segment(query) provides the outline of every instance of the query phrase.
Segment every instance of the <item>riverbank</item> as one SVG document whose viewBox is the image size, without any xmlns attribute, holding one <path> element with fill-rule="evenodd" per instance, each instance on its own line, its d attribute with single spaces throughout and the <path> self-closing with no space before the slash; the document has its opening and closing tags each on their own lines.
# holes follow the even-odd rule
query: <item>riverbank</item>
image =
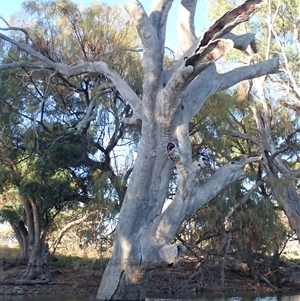
<svg viewBox="0 0 300 301">
<path fill-rule="evenodd" d="M 261 279 L 253 279 L 250 275 L 248 268 L 243 264 L 236 266 L 227 265 L 223 271 L 221 266 L 216 265 L 212 266 L 203 262 L 201 264 L 195 258 L 183 257 L 177 266 L 164 270 L 155 271 L 152 276 L 149 288 L 149 294 L 183 294 L 187 292 L 216 292 L 220 291 L 225 292 L 249 291 L 264 292 L 270 292 L 276 290 L 285 292 L 290 291 L 300 291 L 300 263 L 294 263 L 294 274 L 288 268 L 280 270 L 282 282 L 281 288 L 273 286 L 275 279 L 271 272 L 263 275 Z M 82 264 L 78 261 L 76 265 L 73 262 L 72 266 L 59 266 L 54 263 L 51 267 L 52 280 L 47 284 L 18 285 L 18 281 L 27 266 L 15 260 L 10 260 L 3 258 L 0 265 L 0 294 L 4 295 L 13 294 L 86 294 L 92 296 L 96 295 L 102 275 L 104 270 L 104 266 L 93 269 Z M 224 278 L 222 282 L 222 274 Z"/>
</svg>

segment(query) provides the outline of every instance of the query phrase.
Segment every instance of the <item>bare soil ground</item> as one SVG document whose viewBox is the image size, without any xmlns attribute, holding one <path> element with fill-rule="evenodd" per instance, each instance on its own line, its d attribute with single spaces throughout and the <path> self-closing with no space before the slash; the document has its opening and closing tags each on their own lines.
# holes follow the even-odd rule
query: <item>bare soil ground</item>
<svg viewBox="0 0 300 301">
<path fill-rule="evenodd" d="M 271 286 L 261 279 L 256 280 L 250 277 L 249 272 L 244 267 L 227 268 L 224 270 L 225 276 L 223 286 L 222 281 L 221 270 L 219 266 L 212 266 L 203 263 L 199 264 L 198 260 L 187 257 L 181 260 L 177 267 L 173 267 L 166 270 L 160 270 L 153 273 L 149 289 L 149 294 L 183 294 L 187 292 L 238 291 L 256 291 L 265 292 L 272 291 Z M 52 280 L 49 284 L 42 284 L 22 285 L 17 284 L 17 280 L 21 278 L 26 266 L 15 260 L 1 259 L 0 261 L 0 294 L 86 294 L 92 296 L 96 295 L 104 268 L 94 270 L 81 267 L 77 268 L 67 267 L 57 267 L 51 266 Z M 284 269 L 281 273 L 283 282 L 282 287 L 278 290 L 285 291 L 300 291 L 300 276 L 294 281 Z M 269 282 L 274 284 L 273 274 L 264 275 Z M 298 265 L 300 271 L 300 262 Z"/>
</svg>

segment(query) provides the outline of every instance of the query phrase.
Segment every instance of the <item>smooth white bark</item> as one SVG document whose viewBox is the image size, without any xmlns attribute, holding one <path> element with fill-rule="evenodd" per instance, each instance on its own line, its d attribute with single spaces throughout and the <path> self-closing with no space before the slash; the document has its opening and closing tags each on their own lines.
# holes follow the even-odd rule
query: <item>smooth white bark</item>
<svg viewBox="0 0 300 301">
<path fill-rule="evenodd" d="M 178 33 L 179 43 L 183 52 L 186 52 L 193 44 L 196 40 L 197 38 L 195 33 L 195 29 L 194 18 L 196 9 L 197 1 L 198 0 L 182 0 L 180 6 L 179 5 L 177 28 Z"/>
</svg>

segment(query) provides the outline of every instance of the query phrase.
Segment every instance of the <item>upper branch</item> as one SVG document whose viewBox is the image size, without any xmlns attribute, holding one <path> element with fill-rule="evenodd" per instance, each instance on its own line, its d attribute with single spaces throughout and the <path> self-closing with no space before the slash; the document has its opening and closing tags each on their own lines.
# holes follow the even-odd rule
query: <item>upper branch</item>
<svg viewBox="0 0 300 301">
<path fill-rule="evenodd" d="M 263 152 L 263 150 L 264 149 L 262 144 L 260 141 L 260 140 L 249 134 L 240 132 L 239 131 L 231 130 L 228 132 L 230 133 L 232 137 L 236 137 L 251 141 L 251 142 L 255 143 Z"/>
<path fill-rule="evenodd" d="M 166 96 L 160 105 L 164 108 L 163 113 L 170 117 L 171 111 L 175 112 L 177 108 L 182 102 L 182 95 L 188 85 L 202 72 L 219 59 L 225 54 L 232 49 L 233 45 L 232 41 L 220 39 L 213 42 L 208 45 L 201 50 L 201 54 L 193 57 L 194 61 L 191 65 L 183 64 L 174 72 L 164 89 L 163 92 Z M 169 110 L 165 110 L 167 106 L 170 106 Z"/>
<path fill-rule="evenodd" d="M 125 8 L 130 16 L 138 32 L 142 42 L 143 46 L 143 68 L 144 72 L 143 85 L 143 106 L 147 106 L 152 104 L 155 102 L 156 94 L 160 87 L 161 83 L 161 73 L 163 69 L 164 42 L 161 41 L 156 27 L 154 27 L 150 19 L 147 15 L 143 7 L 139 1 L 132 1 L 134 0 L 124 3 Z"/>
<path fill-rule="evenodd" d="M 265 61 L 260 62 L 252 65 L 236 68 L 226 73 L 218 75 L 220 86 L 219 88 L 220 90 L 228 88 L 239 82 L 243 81 L 243 80 L 256 78 L 261 76 L 280 72 L 279 65 L 279 61 L 277 57 L 276 59 L 272 59 Z"/>
<path fill-rule="evenodd" d="M 144 9 L 144 8 L 139 1 L 129 1 L 125 2 L 124 6 L 126 10 L 130 16 L 138 32 L 141 39 L 143 46 L 145 52 L 147 50 L 145 49 L 150 49 L 157 44 L 158 40 L 158 37 L 156 29 L 153 25 Z"/>
<path fill-rule="evenodd" d="M 194 66 L 195 62 L 199 61 L 198 57 L 203 55 L 201 50 L 211 43 L 220 38 L 231 31 L 235 27 L 239 24 L 243 22 L 247 21 L 261 8 L 263 0 L 247 0 L 246 2 L 230 11 L 225 14 L 214 23 L 204 34 L 200 40 L 195 50 L 193 55 L 189 57 L 186 61 L 186 66 L 190 65 Z"/>
<path fill-rule="evenodd" d="M 16 27 L 9 26 L 8 24 L 1 16 L 0 19 L 2 19 L 8 26 L 7 28 L 0 28 L 0 30 L 5 31 L 20 31 L 24 33 L 25 35 L 25 40 L 26 44 L 28 44 L 29 36 L 28 32 L 24 28 Z"/>
<path fill-rule="evenodd" d="M 247 33 L 242 35 L 236 35 L 230 32 L 221 37 L 223 38 L 221 39 L 230 40 L 233 42 L 233 47 L 239 50 L 244 51 L 246 51 L 250 44 L 252 50 L 255 54 L 257 51 L 255 40 L 255 34 L 251 33 Z M 174 72 L 179 68 L 182 63 L 182 59 L 180 59 L 171 69 L 164 71 L 165 80 L 163 81 L 167 82 Z M 186 59 L 193 55 L 194 50 L 197 44 L 198 46 L 200 39 L 198 39 L 198 40 L 194 42 L 192 46 L 184 53 L 183 57 Z"/>
<path fill-rule="evenodd" d="M 18 47 L 19 49 L 24 51 L 29 54 L 39 59 L 48 65 L 50 68 L 55 69 L 55 67 L 54 67 L 56 63 L 55 63 L 40 53 L 36 51 L 30 47 L 19 42 L 1 33 L 0 34 L 0 38 Z"/>
<path fill-rule="evenodd" d="M 179 6 L 177 27 L 179 42 L 181 46 L 181 47 L 184 52 L 189 49 L 196 39 L 197 38 L 195 33 L 194 18 L 196 9 L 197 1 L 198 0 L 182 0 L 180 6 Z"/>
<path fill-rule="evenodd" d="M 91 72 L 102 73 L 109 77 L 113 84 L 118 90 L 121 94 L 131 106 L 137 116 L 142 119 L 143 118 L 141 106 L 141 100 L 126 82 L 122 78 L 116 71 L 111 68 L 105 63 L 101 61 L 95 62 L 87 62 L 89 63 L 81 62 L 73 66 L 71 65 L 69 66 L 65 64 L 53 61 L 49 59 L 40 53 L 31 48 L 31 47 L 18 42 L 0 33 L 0 38 L 11 43 L 11 44 L 15 45 L 25 52 L 41 61 L 41 62 L 30 63 L 26 62 L 17 62 L 6 64 L 0 65 L 0 70 L 9 69 L 7 68 L 24 67 L 35 68 L 35 69 L 56 71 L 62 75 L 69 77 Z"/>
<path fill-rule="evenodd" d="M 160 39 L 162 45 L 166 44 L 165 43 L 165 41 L 166 27 L 168 14 L 173 2 L 173 0 L 156 0 L 152 2 L 151 10 L 151 14 L 150 12 L 149 18 L 154 28 L 156 28 L 158 38 Z"/>
<path fill-rule="evenodd" d="M 261 8 L 262 2 L 261 0 L 247 0 L 245 3 L 225 14 L 210 27 L 201 38 L 188 49 L 185 54 L 186 58 L 185 63 L 185 67 L 192 66 L 194 71 L 185 85 L 186 86 L 200 73 L 204 71 L 209 66 L 229 51 L 234 47 L 244 50 L 249 46 L 249 44 L 253 45 L 254 51 L 255 53 L 254 34 L 246 34 L 241 36 L 237 36 L 229 32 L 237 25 L 250 19 L 254 13 L 255 13 Z M 165 78 L 165 82 L 172 81 L 172 75 L 180 70 L 182 65 L 182 61 L 175 65 L 172 69 L 168 71 L 164 74 Z M 220 39 L 221 37 L 225 39 Z"/>
<path fill-rule="evenodd" d="M 53 68 L 44 63 L 36 62 L 38 63 L 32 63 L 23 61 L 19 61 L 17 62 L 9 63 L 0 65 L 0 70 L 11 69 L 20 67 L 21 68 L 27 68 L 41 70 L 39 69 L 48 70 L 53 70 Z"/>
<path fill-rule="evenodd" d="M 135 115 L 136 115 L 141 119 L 143 119 L 143 115 L 141 106 L 142 104 L 141 100 L 131 88 L 122 78 L 116 71 L 112 69 L 104 62 L 99 61 L 97 62 L 91 62 L 85 63 L 71 67 L 63 66 L 62 69 L 59 63 L 58 66 L 57 71 L 60 73 L 69 77 L 85 73 L 93 72 L 98 73 L 102 73 L 109 77 L 113 84 L 116 88 L 130 105 L 134 111 Z"/>
<path fill-rule="evenodd" d="M 236 35 L 230 32 L 222 36 L 222 38 L 232 40 L 234 44 L 234 48 L 235 48 L 242 51 L 246 51 L 249 45 L 251 46 L 253 52 L 257 54 L 257 50 L 255 40 L 255 34 L 253 33 L 248 33 L 240 35 Z"/>
<path fill-rule="evenodd" d="M 209 42 L 219 38 L 223 36 L 224 34 L 228 33 L 235 27 L 241 23 L 249 20 L 255 13 L 261 9 L 264 0 L 246 0 L 243 4 L 226 13 L 213 24 L 204 34 L 198 46 L 195 51 L 196 54 L 202 47 L 206 46 Z"/>
<path fill-rule="evenodd" d="M 278 59 L 270 59 L 272 60 L 263 61 L 252 65 L 236 68 L 226 73 L 222 74 L 217 73 L 216 69 L 213 65 L 207 69 L 189 85 L 183 94 L 183 100 L 187 105 L 189 117 L 192 118 L 201 108 L 207 99 L 216 92 L 230 87 L 236 84 L 241 81 L 279 72 L 279 63 Z"/>
<path fill-rule="evenodd" d="M 234 43 L 234 47 L 244 51 L 250 44 L 256 53 L 256 48 L 253 34 L 246 34 L 241 36 L 237 36 L 229 32 L 239 24 L 248 20 L 261 8 L 263 0 L 247 0 L 246 2 L 225 14 L 219 19 L 196 41 L 185 52 L 183 56 L 185 59 L 185 66 L 190 66 L 196 67 L 202 60 L 202 56 L 207 54 L 207 47 L 218 39 L 222 38 L 227 40 L 230 39 Z M 182 60 L 179 60 L 172 68 L 164 72 L 164 82 L 167 83 L 173 74 L 182 65 Z M 182 0 L 182 3 L 190 3 L 191 6 L 194 0 Z"/>
<path fill-rule="evenodd" d="M 157 219 L 153 224 L 153 229 L 151 232 L 151 236 L 163 243 L 168 243 L 174 236 L 184 220 L 190 216 L 195 211 L 215 197 L 224 187 L 231 183 L 246 178 L 243 169 L 246 164 L 256 162 L 261 160 L 261 157 L 251 157 L 247 158 L 244 158 L 239 161 L 232 161 L 223 166 L 215 172 L 213 176 L 206 181 L 202 186 L 195 181 L 186 182 L 192 186 L 186 188 L 188 195 L 186 200 L 181 199 L 180 195 L 176 194 L 175 198 L 162 214 Z"/>
</svg>

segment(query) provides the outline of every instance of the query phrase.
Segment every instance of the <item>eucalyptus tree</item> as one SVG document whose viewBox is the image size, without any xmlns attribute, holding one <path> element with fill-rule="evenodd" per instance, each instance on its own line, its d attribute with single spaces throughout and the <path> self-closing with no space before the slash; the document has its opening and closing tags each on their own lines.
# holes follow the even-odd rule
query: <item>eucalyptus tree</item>
<svg viewBox="0 0 300 301">
<path fill-rule="evenodd" d="M 54 218 L 66 208 L 75 210 L 80 202 L 82 211 L 92 210 L 88 203 L 93 202 L 101 208 L 104 201 L 108 209 L 93 211 L 110 216 L 115 215 L 122 202 L 126 188 L 126 180 L 130 174 L 131 155 L 124 155 L 115 148 L 118 141 L 125 148 L 134 150 L 135 138 L 128 142 L 127 136 L 140 135 L 133 127 L 126 129 L 119 123 L 120 116 L 127 116 L 131 110 L 128 105 L 120 106 L 124 102 L 119 92 L 109 83 L 105 74 L 91 73 L 70 78 L 38 71 L 25 67 L 22 71 L 1 70 L 1 102 L 3 109 L 1 113 L 1 164 L 6 172 L 1 179 L 3 190 L 1 196 L 1 211 L 4 218 L 9 221 L 18 239 L 22 257 L 28 261 L 28 267 L 21 281 L 26 282 L 44 283 L 52 279 L 47 264 L 49 250 L 46 242 L 49 231 L 53 229 Z M 131 28 L 124 23 L 120 9 L 102 5 L 95 5 L 82 11 L 70 1 L 44 2 L 30 2 L 24 3 L 24 8 L 30 16 L 35 16 L 38 21 L 26 29 L 30 33 L 32 49 L 39 52 L 51 61 L 57 60 L 69 63 L 85 59 L 91 61 L 102 58 L 109 64 L 115 64 L 116 69 L 129 81 L 138 93 L 140 87 L 137 69 L 140 59 L 137 51 L 129 52 L 127 48 L 136 37 Z M 20 59 L 32 64 L 32 58 L 12 45 L 3 45 L 2 65 Z M 22 41 L 23 37 L 18 32 L 18 27 L 15 32 L 14 38 Z M 117 158 L 123 163 L 119 167 L 117 159 L 111 164 L 111 159 Z M 103 216 L 99 216 L 98 220 L 100 229 Z M 89 218 L 94 214 L 83 213 Z"/>
<path fill-rule="evenodd" d="M 265 76 L 258 79 L 247 81 L 240 85 L 239 90 L 240 103 L 245 102 L 252 113 L 242 116 L 241 122 L 247 119 L 247 124 L 251 120 L 253 131 L 251 128 L 235 129 L 231 126 L 231 136 L 247 140 L 253 148 L 262 153 L 264 158 L 257 180 L 261 183 L 260 189 L 262 193 L 277 202 L 284 211 L 288 218 L 291 229 L 295 231 L 296 235 L 300 240 L 300 201 L 298 185 L 299 179 L 299 124 L 299 41 L 300 37 L 299 30 L 299 12 L 297 8 L 297 1 L 267 1 L 267 4 L 249 26 L 240 27 L 238 32 L 244 32 L 253 29 L 257 32 L 259 49 L 257 53 L 250 51 L 244 53 L 240 60 L 246 65 L 267 58 L 279 55 L 282 72 L 269 76 Z M 218 8 L 211 4 L 211 15 L 215 17 L 222 11 L 233 5 L 232 1 L 224 0 Z"/>
<path fill-rule="evenodd" d="M 5 90 L 16 98 L 18 93 L 17 89 L 14 89 L 14 85 L 18 85 L 18 81 L 11 81 L 10 87 L 5 87 L 5 82 L 2 77 L 2 83 L 0 89 L 1 98 L 0 99 L 2 107 L 0 114 L 0 164 L 1 168 L 0 187 L 1 194 L 0 195 L 0 214 L 2 219 L 10 223 L 19 243 L 19 258 L 28 258 L 28 245 L 27 232 L 23 222 L 19 218 L 23 215 L 22 204 L 17 189 L 12 185 L 9 184 L 14 169 L 14 164 L 18 159 L 18 157 L 24 155 L 24 150 L 20 145 L 22 137 L 23 131 L 22 127 L 19 126 L 22 119 L 21 116 L 14 116 L 10 111 L 8 107 L 3 105 L 3 99 L 5 99 Z M 2 71 L 0 75 L 4 75 Z"/>
<path fill-rule="evenodd" d="M 40 130 L 37 126 L 34 132 L 27 128 L 30 118 L 22 109 L 17 113 L 14 108 L 18 103 L 20 109 L 24 104 L 22 99 L 26 93 L 12 84 L 15 82 L 7 76 L 7 80 L 3 80 L 1 88 L 2 95 L 1 100 L 2 107 L 1 114 L 0 162 L 2 170 L 0 184 L 1 189 L 0 200 L 0 213 L 3 219 L 9 222 L 19 243 L 20 258 L 28 264 L 20 282 L 48 283 L 51 279 L 51 275 L 48 265 L 49 250 L 46 240 L 47 235 L 55 217 L 66 206 L 72 207 L 75 202 L 86 202 L 90 198 L 87 194 L 86 184 L 88 175 L 84 177 L 75 174 L 75 170 L 81 167 L 78 158 L 74 157 L 76 147 L 76 143 L 62 143 L 60 149 L 48 151 L 47 142 L 47 137 L 41 135 Z M 64 166 L 56 159 L 61 156 L 62 144 L 67 149 L 71 148 L 73 161 L 69 160 Z M 32 135 L 40 137 L 32 142 Z M 53 136 L 57 135 L 57 130 L 50 132 Z M 37 143 L 38 147 L 39 152 L 35 152 Z M 10 93 L 10 87 L 14 93 Z M 68 151 L 64 151 L 65 156 Z"/>
<path fill-rule="evenodd" d="M 299 27 L 300 21 L 298 1 L 269 1 L 268 5 L 262 13 L 261 19 L 266 33 L 267 41 L 262 40 L 266 45 L 265 51 L 260 53 L 261 57 L 267 58 L 275 55 L 279 53 L 279 56 L 283 72 L 275 76 L 270 78 L 270 84 L 264 77 L 254 88 L 261 101 L 261 105 L 257 104 L 257 100 L 252 98 L 253 91 L 249 89 L 250 106 L 258 129 L 260 134 L 260 141 L 254 140 L 261 150 L 263 149 L 266 158 L 264 166 L 266 172 L 267 180 L 269 183 L 274 197 L 282 207 L 288 218 L 290 226 L 295 232 L 300 242 L 300 198 L 298 185 L 300 173 L 299 158 L 299 137 L 300 81 L 299 65 L 300 57 L 300 36 Z M 274 87 L 278 94 L 274 96 L 269 87 Z M 250 88 L 254 87 L 250 84 Z"/>
<path fill-rule="evenodd" d="M 204 265 L 217 267 L 220 272 L 221 284 L 224 288 L 226 277 L 226 270 L 239 269 L 240 265 L 232 265 L 232 259 L 237 262 L 242 262 L 244 266 L 248 266 L 250 275 L 256 279 L 267 282 L 269 286 L 276 290 L 263 274 L 272 272 L 277 273 L 279 267 L 272 264 L 277 262 L 275 257 L 281 252 L 287 239 L 293 232 L 289 227 L 280 209 L 275 203 L 274 197 L 265 192 L 271 190 L 261 180 L 263 169 L 261 162 L 250 163 L 246 168 L 248 175 L 247 181 L 239 181 L 225 188 L 207 204 L 199 209 L 188 219 L 182 225 L 176 237 L 188 250 L 192 254 L 201 261 L 205 258 Z M 210 99 L 194 117 L 189 126 L 194 156 L 202 151 L 210 154 L 210 168 L 206 170 L 202 177 L 202 181 L 216 171 L 224 162 L 236 157 L 259 154 L 261 151 L 250 141 L 229 135 L 232 130 L 247 133 L 255 134 L 256 124 L 252 117 L 248 103 L 241 93 L 241 84 L 236 87 L 216 93 Z M 220 101 L 227 106 L 220 113 L 219 106 Z M 197 275 L 199 282 L 205 271 Z M 261 257 L 264 261 L 260 261 L 256 259 Z"/>
<path fill-rule="evenodd" d="M 221 73 L 218 72 L 216 62 L 235 47 L 244 51 L 254 39 L 254 34 L 232 35 L 231 30 L 239 24 L 246 21 L 262 7 L 262 0 L 249 0 L 226 14 L 214 23 L 200 38 L 196 37 L 194 30 L 194 20 L 197 0 L 181 0 L 180 11 L 186 15 L 184 24 L 181 19 L 178 34 L 184 54 L 171 68 L 164 70 L 164 57 L 166 29 L 168 14 L 173 2 L 172 0 L 155 0 L 148 15 L 139 1 L 129 1 L 125 3 L 125 8 L 138 32 L 142 45 L 142 91 L 135 92 L 131 82 L 115 70 L 115 66 L 104 62 L 100 57 L 93 61 L 86 59 L 71 63 L 55 58 L 49 59 L 46 53 L 42 53 L 34 48 L 34 41 L 26 43 L 4 34 L 0 35 L 3 40 L 16 46 L 32 58 L 30 62 L 19 60 L 6 64 L 2 64 L 1 69 L 22 67 L 52 73 L 53 78 L 60 77 L 66 80 L 91 74 L 103 74 L 120 94 L 133 111 L 132 117 L 124 116 L 122 123 L 124 127 L 141 122 L 141 132 L 137 155 L 123 202 L 115 235 L 113 253 L 102 279 L 97 298 L 101 300 L 138 300 L 145 299 L 148 285 L 152 270 L 175 265 L 182 250 L 181 244 L 169 244 L 184 220 L 215 196 L 224 186 L 246 177 L 243 171 L 244 165 L 262 160 L 260 156 L 245 157 L 238 161 L 231 161 L 223 165 L 206 181 L 199 183 L 199 173 L 205 165 L 203 160 L 193 161 L 191 143 L 189 136 L 189 121 L 198 112 L 209 97 L 219 90 L 225 89 L 243 80 L 250 79 L 279 71 L 278 59 L 271 59 Z M 177 170 L 177 188 L 175 196 L 169 206 L 163 211 L 173 164 Z M 82 129 L 94 121 L 89 109 L 82 118 Z"/>
</svg>

